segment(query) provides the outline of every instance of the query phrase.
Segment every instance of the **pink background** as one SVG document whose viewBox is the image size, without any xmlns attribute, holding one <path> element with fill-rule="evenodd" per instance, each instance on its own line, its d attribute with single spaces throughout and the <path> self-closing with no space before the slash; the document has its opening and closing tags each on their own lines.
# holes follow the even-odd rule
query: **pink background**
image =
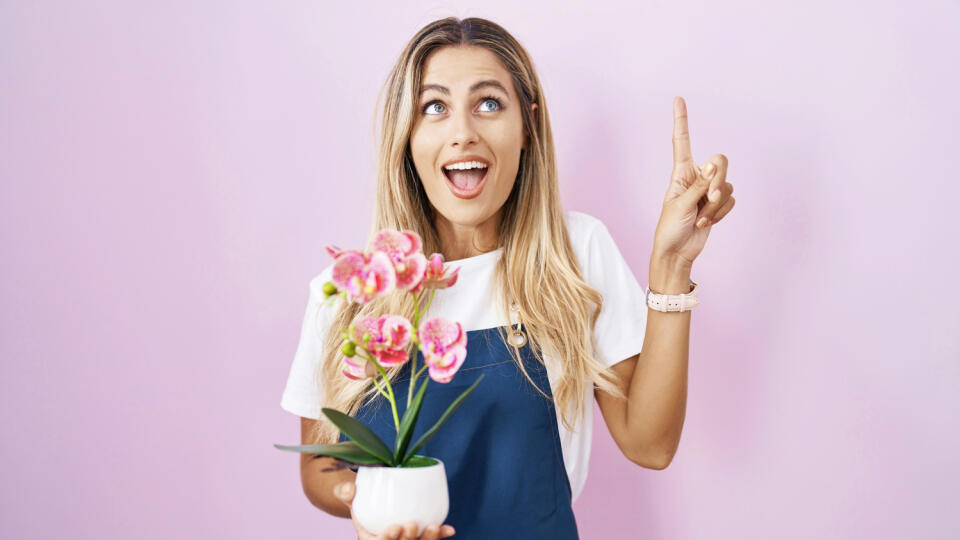
<svg viewBox="0 0 960 540">
<path fill-rule="evenodd" d="M 687 98 L 694 156 L 699 164 L 715 153 L 728 155 L 737 208 L 715 228 L 693 271 L 703 302 L 693 315 L 688 407 L 680 452 L 666 471 L 645 470 L 627 462 L 598 423 L 590 479 L 575 508 L 583 539 L 954 538 L 960 534 L 958 395 L 960 332 L 957 284 L 957 127 L 960 122 L 960 10 L 956 1 L 802 2 L 774 7 L 768 2 L 521 3 L 512 1 L 391 3 L 369 11 L 363 2 L 33 2 L 0 1 L 0 235 L 2 239 L 0 415 L 0 538 L 351 538 L 351 523 L 314 509 L 301 492 L 296 456 L 272 446 L 299 443 L 299 420 L 278 407 L 296 344 L 310 280 L 329 260 L 321 244 L 360 245 L 369 222 L 374 169 L 373 116 L 377 92 L 402 46 L 423 24 L 446 15 L 488 17 L 504 25 L 530 50 L 542 79 L 555 131 L 565 203 L 605 221 L 642 284 L 671 165 L 672 96 Z"/>
</svg>

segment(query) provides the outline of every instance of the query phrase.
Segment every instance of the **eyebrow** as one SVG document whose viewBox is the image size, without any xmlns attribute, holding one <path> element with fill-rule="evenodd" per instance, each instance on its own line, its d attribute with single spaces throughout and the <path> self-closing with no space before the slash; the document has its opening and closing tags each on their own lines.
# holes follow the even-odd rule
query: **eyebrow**
<svg viewBox="0 0 960 540">
<path fill-rule="evenodd" d="M 505 87 L 499 82 L 495 80 L 485 80 L 474 83 L 469 89 L 469 93 L 472 93 L 482 88 L 489 87 L 497 88 L 498 89 L 509 95 Z M 437 84 L 427 84 L 422 87 L 420 93 L 421 95 L 429 90 L 435 90 L 445 95 L 450 95 L 450 92 L 448 88 Z"/>
</svg>

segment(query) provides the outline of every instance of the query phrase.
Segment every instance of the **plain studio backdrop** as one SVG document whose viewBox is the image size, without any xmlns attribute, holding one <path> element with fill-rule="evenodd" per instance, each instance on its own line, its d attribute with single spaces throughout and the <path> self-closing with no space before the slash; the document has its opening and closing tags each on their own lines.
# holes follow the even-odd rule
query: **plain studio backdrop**
<svg viewBox="0 0 960 540">
<path fill-rule="evenodd" d="M 587 487 L 574 506 L 583 539 L 956 538 L 960 533 L 958 394 L 957 179 L 960 8 L 956 1 L 882 2 L 576 2 L 317 2 L 0 1 L 0 233 L 2 239 L 0 415 L 0 538 L 79 538 L 353 538 L 351 523 L 313 508 L 301 491 L 297 456 L 272 444 L 299 444 L 299 419 L 279 407 L 313 276 L 330 262 L 322 244 L 361 248 L 370 220 L 374 182 L 374 111 L 378 91 L 406 41 L 427 22 L 447 16 L 491 18 L 512 32 L 531 54 L 543 83 L 556 139 L 564 204 L 605 221 L 642 286 L 672 162 L 672 96 L 687 100 L 693 154 L 698 164 L 717 152 L 728 156 L 737 207 L 713 231 L 691 274 L 701 287 L 701 303 L 692 316 L 688 406 L 681 445 L 672 465 L 661 471 L 638 468 L 619 453 L 599 415 Z"/>
</svg>

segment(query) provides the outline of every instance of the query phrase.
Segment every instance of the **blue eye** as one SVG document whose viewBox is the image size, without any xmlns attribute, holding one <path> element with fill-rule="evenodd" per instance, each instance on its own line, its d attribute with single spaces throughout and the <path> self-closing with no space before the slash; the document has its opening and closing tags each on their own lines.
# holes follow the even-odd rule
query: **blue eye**
<svg viewBox="0 0 960 540">
<path fill-rule="evenodd" d="M 441 102 L 437 101 L 432 101 L 424 106 L 424 110 L 421 112 L 426 112 L 428 108 L 432 105 L 436 104 L 441 106 L 442 108 L 443 106 L 443 104 Z"/>
<path fill-rule="evenodd" d="M 492 102 L 496 104 L 496 109 L 493 110 L 499 110 L 503 107 L 502 106 L 500 102 L 497 98 L 490 96 L 486 96 L 483 101 L 483 103 Z M 491 112 L 493 111 L 488 111 Z"/>
<path fill-rule="evenodd" d="M 494 112 L 502 110 L 502 105 L 499 99 L 492 96 L 485 96 L 481 104 L 482 105 L 488 102 L 493 102 L 496 106 L 495 108 L 483 110 L 483 112 Z M 430 107 L 434 105 L 437 105 L 443 109 L 435 112 L 438 114 L 442 114 L 447 111 L 442 102 L 435 100 L 426 104 L 421 112 L 425 114 L 432 114 L 428 112 Z"/>
</svg>

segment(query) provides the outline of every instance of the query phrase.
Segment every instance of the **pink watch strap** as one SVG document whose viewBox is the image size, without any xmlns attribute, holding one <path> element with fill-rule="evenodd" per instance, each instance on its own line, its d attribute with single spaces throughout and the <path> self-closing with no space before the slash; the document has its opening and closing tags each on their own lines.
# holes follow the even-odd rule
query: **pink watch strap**
<svg viewBox="0 0 960 540">
<path fill-rule="evenodd" d="M 648 286 L 646 292 L 647 305 L 651 308 L 663 312 L 682 312 L 690 310 L 700 303 L 697 294 L 697 285 L 691 278 L 690 283 L 693 287 L 689 293 L 674 295 L 652 293 Z"/>
</svg>

